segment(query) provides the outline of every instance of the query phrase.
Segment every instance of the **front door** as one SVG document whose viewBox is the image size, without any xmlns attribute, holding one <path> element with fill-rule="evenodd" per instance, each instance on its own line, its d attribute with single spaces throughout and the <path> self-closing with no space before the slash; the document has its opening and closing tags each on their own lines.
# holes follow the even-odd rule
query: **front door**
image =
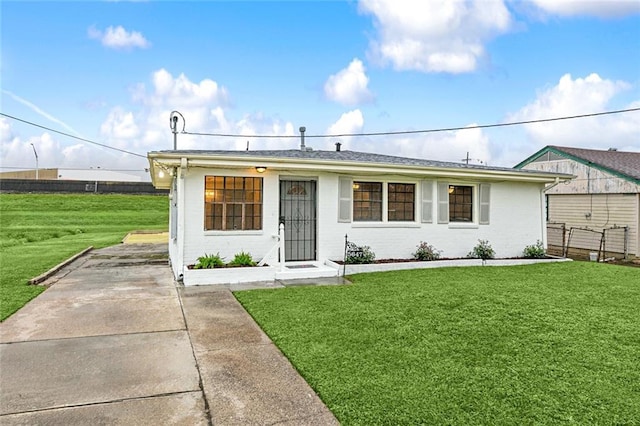
<svg viewBox="0 0 640 426">
<path fill-rule="evenodd" d="M 285 231 L 285 261 L 297 261 L 316 260 L 316 181 L 288 180 L 280 180 L 280 223 L 284 223 Z"/>
</svg>

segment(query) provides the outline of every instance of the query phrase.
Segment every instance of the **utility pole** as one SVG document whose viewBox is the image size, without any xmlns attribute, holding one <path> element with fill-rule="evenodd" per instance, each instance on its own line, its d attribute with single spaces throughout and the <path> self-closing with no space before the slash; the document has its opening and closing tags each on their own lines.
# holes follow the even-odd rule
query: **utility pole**
<svg viewBox="0 0 640 426">
<path fill-rule="evenodd" d="M 173 147 L 174 151 L 177 150 L 177 125 L 178 119 L 177 115 L 175 115 L 171 117 L 172 123 L 172 131 L 174 136 L 174 140 Z"/>
<path fill-rule="evenodd" d="M 470 158 L 469 157 L 469 152 L 466 153 L 466 158 L 462 159 L 466 164 L 467 165 L 469 165 Z"/>
<path fill-rule="evenodd" d="M 39 180 L 39 170 L 38 159 L 38 155 L 35 147 L 33 143 L 29 143 L 32 147 L 34 152 L 36 163 L 36 180 Z"/>
</svg>

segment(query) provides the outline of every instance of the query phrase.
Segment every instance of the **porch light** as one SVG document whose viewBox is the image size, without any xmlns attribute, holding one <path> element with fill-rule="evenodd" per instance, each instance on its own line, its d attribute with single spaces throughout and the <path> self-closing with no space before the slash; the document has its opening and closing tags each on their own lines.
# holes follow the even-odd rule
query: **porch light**
<svg viewBox="0 0 640 426">
<path fill-rule="evenodd" d="M 454 192 L 454 186 L 449 186 L 448 191 L 449 195 L 450 194 Z"/>
<path fill-rule="evenodd" d="M 259 166 L 255 167 L 255 168 L 258 173 L 264 173 L 267 169 L 267 167 L 263 166 Z"/>
<path fill-rule="evenodd" d="M 352 185 L 353 189 L 359 189 L 360 187 L 360 185 L 356 183 L 355 183 Z"/>
</svg>

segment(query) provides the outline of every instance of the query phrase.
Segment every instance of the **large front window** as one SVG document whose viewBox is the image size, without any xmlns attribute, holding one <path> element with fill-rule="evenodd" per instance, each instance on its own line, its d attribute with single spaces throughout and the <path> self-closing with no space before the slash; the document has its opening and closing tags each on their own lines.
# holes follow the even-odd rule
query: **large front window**
<svg viewBox="0 0 640 426">
<path fill-rule="evenodd" d="M 262 230 L 262 178 L 245 177 L 206 176 L 205 181 L 205 230 Z"/>
<path fill-rule="evenodd" d="M 449 222 L 473 222 L 473 187 L 471 186 L 450 185 L 448 189 L 449 195 Z"/>
</svg>

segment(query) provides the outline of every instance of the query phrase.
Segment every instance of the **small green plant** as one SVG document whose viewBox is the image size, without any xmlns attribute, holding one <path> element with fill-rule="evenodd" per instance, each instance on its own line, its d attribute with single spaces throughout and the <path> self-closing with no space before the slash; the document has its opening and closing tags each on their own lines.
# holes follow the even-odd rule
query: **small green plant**
<svg viewBox="0 0 640 426">
<path fill-rule="evenodd" d="M 214 255 L 210 255 L 205 253 L 205 255 L 198 258 L 196 263 L 193 268 L 196 269 L 208 269 L 219 268 L 225 266 L 225 264 L 223 260 L 218 253 Z"/>
<path fill-rule="evenodd" d="M 442 252 L 441 250 L 437 250 L 434 246 L 430 245 L 426 242 L 421 241 L 417 248 L 416 252 L 413 255 L 414 259 L 421 261 L 430 261 L 439 259 Z"/>
<path fill-rule="evenodd" d="M 232 261 L 227 264 L 230 266 L 235 266 L 244 267 L 255 266 L 256 264 L 252 257 L 250 253 L 242 251 L 235 255 Z"/>
<path fill-rule="evenodd" d="M 525 258 L 543 258 L 546 256 L 544 247 L 541 241 L 538 239 L 535 245 L 530 245 L 526 246 L 523 252 Z"/>
<path fill-rule="evenodd" d="M 472 251 L 468 253 L 467 258 L 479 258 L 484 261 L 488 259 L 493 259 L 495 256 L 495 252 L 491 246 L 488 240 L 478 240 L 478 244 L 474 247 Z"/>
<path fill-rule="evenodd" d="M 369 246 L 359 246 L 352 242 L 348 242 L 347 247 L 345 259 L 345 264 L 364 264 L 373 263 L 375 259 L 375 253 L 371 250 Z"/>
</svg>

